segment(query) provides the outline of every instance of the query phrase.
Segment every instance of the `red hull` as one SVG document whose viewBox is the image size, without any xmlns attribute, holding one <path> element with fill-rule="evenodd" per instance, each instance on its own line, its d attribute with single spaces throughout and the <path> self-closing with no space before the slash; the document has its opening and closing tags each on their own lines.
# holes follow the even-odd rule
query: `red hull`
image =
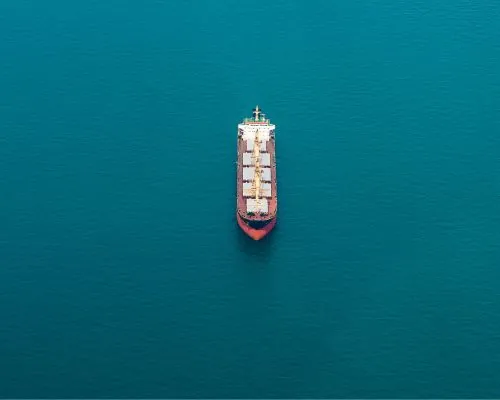
<svg viewBox="0 0 500 400">
<path fill-rule="evenodd" d="M 261 229 L 255 229 L 250 227 L 246 224 L 238 213 L 235 214 L 237 214 L 237 218 L 238 224 L 243 231 L 250 237 L 255 240 L 259 240 L 265 237 L 274 227 L 276 223 L 276 217 L 268 224 L 263 228 Z"/>
</svg>

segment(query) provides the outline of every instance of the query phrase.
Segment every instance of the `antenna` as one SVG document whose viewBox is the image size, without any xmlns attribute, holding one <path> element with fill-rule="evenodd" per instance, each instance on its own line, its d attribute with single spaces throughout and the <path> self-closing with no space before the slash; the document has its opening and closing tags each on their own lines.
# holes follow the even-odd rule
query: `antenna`
<svg viewBox="0 0 500 400">
<path fill-rule="evenodd" d="M 257 121 L 259 120 L 259 116 L 261 112 L 261 109 L 260 111 L 258 104 L 255 109 L 253 111 L 254 116 L 254 120 Z"/>
</svg>

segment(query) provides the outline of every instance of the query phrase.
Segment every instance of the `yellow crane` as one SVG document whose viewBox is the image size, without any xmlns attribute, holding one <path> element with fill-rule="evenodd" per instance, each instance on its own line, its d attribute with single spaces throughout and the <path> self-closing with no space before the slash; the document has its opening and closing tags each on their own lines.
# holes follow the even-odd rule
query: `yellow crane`
<svg viewBox="0 0 500 400">
<path fill-rule="evenodd" d="M 260 141 L 258 129 L 256 131 L 254 142 L 253 156 L 252 157 L 254 161 L 254 177 L 251 190 L 252 194 L 255 194 L 255 198 L 257 205 L 260 205 L 260 197 L 261 175 L 262 171 L 260 165 L 260 149 L 261 141 Z"/>
</svg>

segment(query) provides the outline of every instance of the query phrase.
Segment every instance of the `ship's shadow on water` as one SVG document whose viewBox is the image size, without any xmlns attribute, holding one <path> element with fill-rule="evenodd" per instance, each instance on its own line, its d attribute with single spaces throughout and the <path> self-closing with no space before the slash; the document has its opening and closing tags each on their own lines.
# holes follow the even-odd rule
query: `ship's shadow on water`
<svg viewBox="0 0 500 400">
<path fill-rule="evenodd" d="M 269 234 L 260 240 L 256 241 L 247 236 L 241 229 L 237 229 L 236 235 L 237 235 L 238 246 L 241 253 L 246 255 L 249 261 L 255 261 L 260 263 L 264 263 L 270 260 L 275 248 L 275 244 L 278 227 L 277 224 Z"/>
</svg>

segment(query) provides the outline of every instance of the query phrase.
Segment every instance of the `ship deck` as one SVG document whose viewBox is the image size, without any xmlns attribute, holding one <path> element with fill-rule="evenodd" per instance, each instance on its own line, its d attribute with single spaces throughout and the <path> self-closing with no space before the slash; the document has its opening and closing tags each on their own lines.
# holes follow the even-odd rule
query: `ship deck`
<svg viewBox="0 0 500 400">
<path fill-rule="evenodd" d="M 263 184 L 270 188 L 270 193 L 267 189 L 265 194 L 270 194 L 264 197 L 267 201 L 267 212 L 263 214 L 249 214 L 247 211 L 247 199 L 251 199 L 251 196 L 245 196 L 244 183 L 250 183 L 251 179 L 244 179 L 244 169 L 250 166 L 247 161 L 244 165 L 244 154 L 248 151 L 247 142 L 241 138 L 238 138 L 237 182 L 237 204 L 238 214 L 245 219 L 253 221 L 263 221 L 271 219 L 275 217 L 277 212 L 277 189 L 276 168 L 275 145 L 275 140 L 271 139 L 263 142 L 263 147 L 260 154 L 267 160 L 269 165 L 265 167 L 270 169 L 270 175 L 264 174 Z M 270 156 L 263 156 L 268 153 Z"/>
</svg>

